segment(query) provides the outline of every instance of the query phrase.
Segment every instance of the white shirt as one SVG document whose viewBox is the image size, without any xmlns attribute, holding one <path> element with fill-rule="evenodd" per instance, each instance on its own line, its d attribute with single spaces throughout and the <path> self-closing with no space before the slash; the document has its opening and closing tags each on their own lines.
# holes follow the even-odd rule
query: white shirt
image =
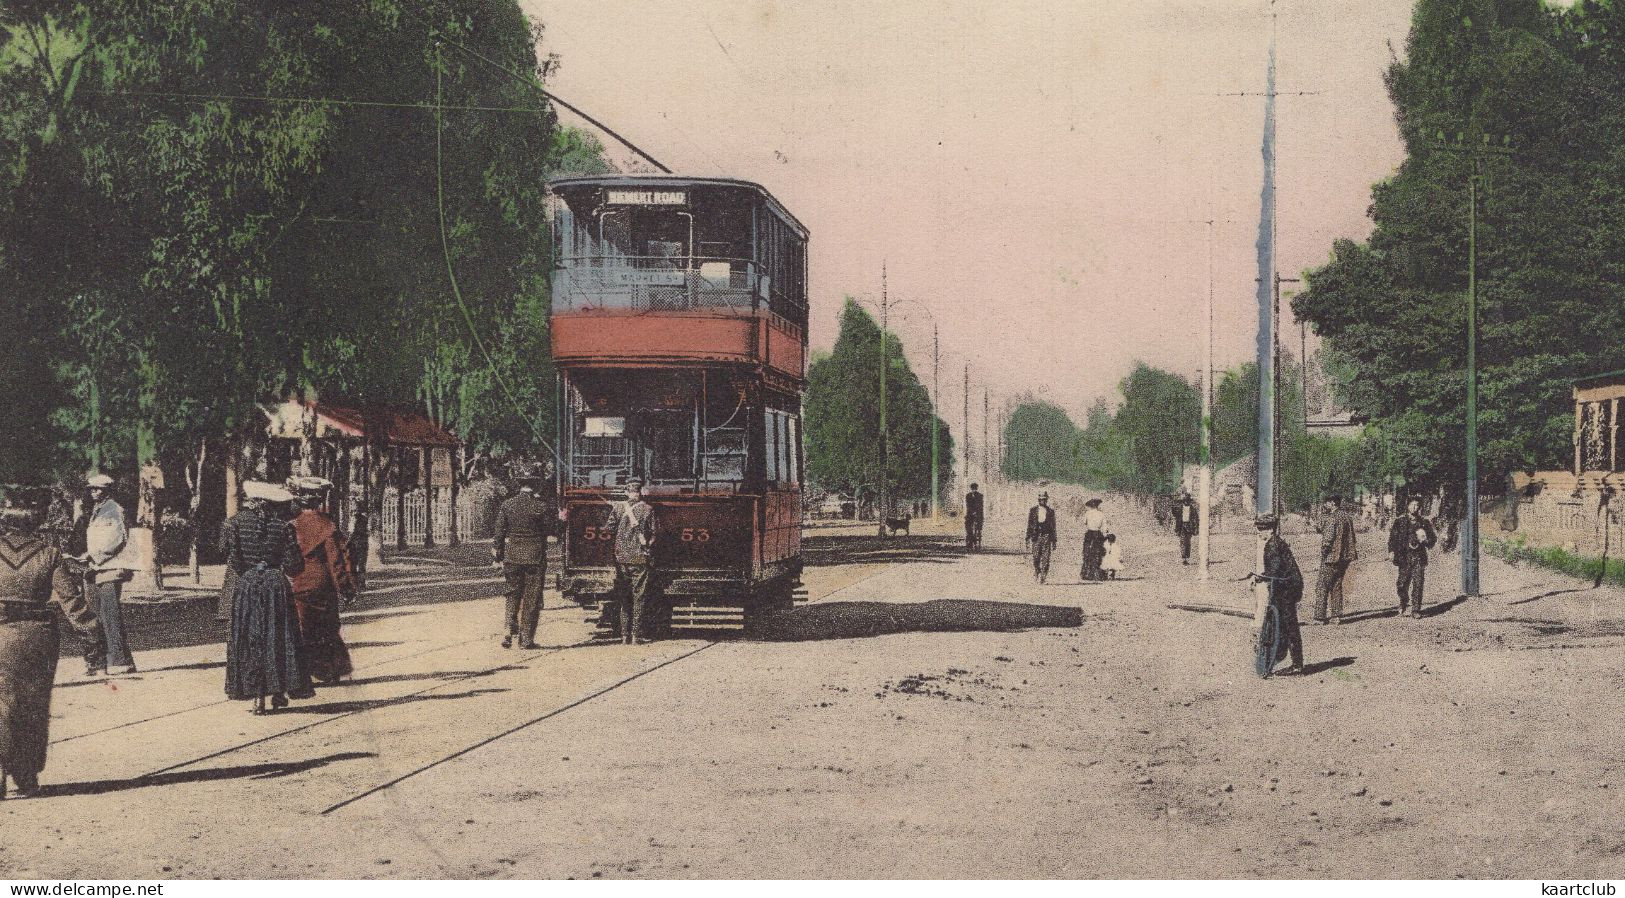
<svg viewBox="0 0 1625 898">
<path fill-rule="evenodd" d="M 1037 523 L 1043 523 L 1048 520 L 1049 508 L 1041 505 L 1037 507 Z"/>
<path fill-rule="evenodd" d="M 1097 508 L 1089 508 L 1085 513 L 1083 517 L 1083 523 L 1086 530 L 1101 530 L 1104 526 L 1104 514 Z"/>
</svg>

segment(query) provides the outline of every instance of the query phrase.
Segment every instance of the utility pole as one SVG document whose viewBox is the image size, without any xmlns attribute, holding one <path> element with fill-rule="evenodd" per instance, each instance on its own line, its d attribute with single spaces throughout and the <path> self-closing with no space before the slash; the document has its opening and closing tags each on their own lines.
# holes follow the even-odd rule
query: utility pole
<svg viewBox="0 0 1625 898">
<path fill-rule="evenodd" d="M 990 476 L 990 469 L 989 464 L 992 453 L 989 437 L 989 425 L 990 401 L 988 392 L 984 388 L 983 442 L 982 455 L 983 478 L 984 482 L 988 481 Z"/>
<path fill-rule="evenodd" d="M 939 438 L 938 434 L 939 380 L 940 349 L 938 327 L 933 319 L 933 380 L 931 404 L 932 408 L 931 481 L 931 516 L 934 521 L 939 517 Z"/>
<path fill-rule="evenodd" d="M 961 489 L 968 489 L 971 464 L 971 437 L 969 421 L 970 409 L 970 389 L 969 366 L 967 362 L 964 366 L 964 378 L 963 425 L 962 436 L 964 443 L 962 450 L 962 478 Z"/>
<path fill-rule="evenodd" d="M 1479 595 L 1479 558 L 1477 444 L 1476 311 L 1476 227 L 1477 183 L 1479 176 L 1479 158 L 1475 155 L 1473 172 L 1469 177 L 1469 246 L 1467 303 L 1466 418 L 1466 460 L 1465 505 L 1461 540 L 1461 574 L 1463 595 L 1471 597 Z"/>
<path fill-rule="evenodd" d="M 887 427 L 887 369 L 889 365 L 889 354 L 887 332 L 888 325 L 887 312 L 888 305 L 886 264 L 883 260 L 882 275 L 882 290 L 880 300 L 881 321 L 880 338 L 880 369 L 879 426 L 880 432 L 878 490 L 877 535 L 885 536 L 885 518 L 889 512 L 888 453 L 889 434 Z"/>
<path fill-rule="evenodd" d="M 1481 135 L 1477 144 L 1467 144 L 1459 134 L 1456 143 L 1446 143 L 1441 132 L 1435 147 L 1448 152 L 1462 152 L 1471 154 L 1472 169 L 1468 176 L 1469 210 L 1469 243 L 1466 304 L 1467 334 L 1465 421 L 1465 454 L 1464 514 L 1460 530 L 1461 572 L 1462 595 L 1473 598 L 1480 594 L 1479 571 L 1480 536 L 1478 514 L 1477 366 L 1476 227 L 1479 182 L 1482 177 L 1482 154 L 1509 156 L 1514 153 L 1506 144 L 1510 139 L 1503 137 L 1501 146 L 1492 146 L 1489 135 Z"/>
<path fill-rule="evenodd" d="M 1199 503 L 1198 524 L 1198 580 L 1204 581 L 1208 578 L 1212 472 L 1212 408 L 1214 291 L 1213 282 L 1213 222 L 1211 218 L 1206 223 L 1208 227 L 1208 288 L 1202 356 L 1203 361 L 1202 380 L 1202 407 L 1200 459 L 1198 482 Z"/>
</svg>

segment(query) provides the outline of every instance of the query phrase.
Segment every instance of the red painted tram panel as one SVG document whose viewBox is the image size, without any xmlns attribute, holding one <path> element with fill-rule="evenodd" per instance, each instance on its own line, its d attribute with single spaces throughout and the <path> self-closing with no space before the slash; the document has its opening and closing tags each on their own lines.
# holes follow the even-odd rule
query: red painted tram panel
<svg viewBox="0 0 1625 898">
<path fill-rule="evenodd" d="M 800 573 L 801 414 L 807 343 L 807 230 L 759 185 L 731 179 L 609 175 L 565 178 L 550 182 L 556 250 L 551 325 L 559 394 L 560 500 L 567 517 L 561 587 L 577 601 L 596 601 L 613 588 L 612 542 L 601 528 L 629 477 L 642 477 L 661 532 L 655 560 L 676 628 L 739 628 L 754 611 L 789 602 Z"/>
</svg>

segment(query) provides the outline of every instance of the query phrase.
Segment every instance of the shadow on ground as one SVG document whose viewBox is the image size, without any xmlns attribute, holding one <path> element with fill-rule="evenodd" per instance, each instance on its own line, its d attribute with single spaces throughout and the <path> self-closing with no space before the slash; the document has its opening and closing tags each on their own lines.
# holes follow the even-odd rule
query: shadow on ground
<svg viewBox="0 0 1625 898">
<path fill-rule="evenodd" d="M 248 778 L 265 779 L 282 777 L 322 767 L 332 762 L 377 757 L 373 752 L 344 752 L 299 762 L 279 762 L 167 773 L 125 779 L 103 780 L 43 785 L 37 794 L 40 798 L 100 794 L 147 787 L 168 786 L 186 783 Z"/>
<path fill-rule="evenodd" d="M 1079 627 L 1085 617 L 1079 608 L 992 601 L 962 600 L 935 600 L 921 603 L 843 602 L 817 603 L 766 617 L 752 637 L 762 641 L 804 641 L 859 638 L 910 632 L 1009 632 L 1032 629 Z"/>
</svg>

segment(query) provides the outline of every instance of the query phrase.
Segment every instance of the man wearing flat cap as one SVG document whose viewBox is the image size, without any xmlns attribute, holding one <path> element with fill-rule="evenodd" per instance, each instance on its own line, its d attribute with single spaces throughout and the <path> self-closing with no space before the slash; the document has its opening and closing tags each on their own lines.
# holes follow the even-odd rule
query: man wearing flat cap
<svg viewBox="0 0 1625 898">
<path fill-rule="evenodd" d="M 538 647 L 534 640 L 543 603 L 548 538 L 555 535 L 557 516 L 552 506 L 539 495 L 545 480 L 545 471 L 537 466 L 517 476 L 518 493 L 501 504 L 495 525 L 493 547 L 494 561 L 502 565 L 507 587 L 505 613 L 506 630 L 501 644 L 505 649 L 517 644 L 523 649 L 534 649 Z"/>
<path fill-rule="evenodd" d="M 1267 584 L 1269 600 L 1259 635 L 1257 673 L 1266 678 L 1272 675 L 1275 666 L 1283 656 L 1290 654 L 1292 664 L 1284 673 L 1289 675 L 1303 673 L 1303 651 L 1298 616 L 1298 606 L 1302 598 L 1303 580 L 1291 549 L 1280 536 L 1278 518 L 1272 514 L 1265 514 L 1256 519 L 1259 538 L 1263 543 L 1263 570 L 1253 576 L 1254 582 Z"/>
<path fill-rule="evenodd" d="M 136 673 L 136 666 L 129 648 L 122 617 L 121 598 L 123 582 L 131 577 L 132 564 L 123 555 L 128 542 L 123 509 L 109 494 L 114 482 L 110 476 L 98 473 L 87 478 L 86 485 L 91 510 L 87 522 L 85 560 L 88 564 L 92 606 L 102 625 L 106 643 L 103 658 L 87 661 L 86 675 L 91 676 L 102 670 L 114 674 Z"/>
<path fill-rule="evenodd" d="M 621 613 L 622 643 L 633 644 L 647 641 L 643 623 L 651 587 L 652 551 L 658 537 L 654 508 L 642 499 L 643 481 L 634 476 L 626 482 L 626 501 L 613 505 L 607 528 L 613 533 L 618 592 L 623 596 Z"/>
</svg>

